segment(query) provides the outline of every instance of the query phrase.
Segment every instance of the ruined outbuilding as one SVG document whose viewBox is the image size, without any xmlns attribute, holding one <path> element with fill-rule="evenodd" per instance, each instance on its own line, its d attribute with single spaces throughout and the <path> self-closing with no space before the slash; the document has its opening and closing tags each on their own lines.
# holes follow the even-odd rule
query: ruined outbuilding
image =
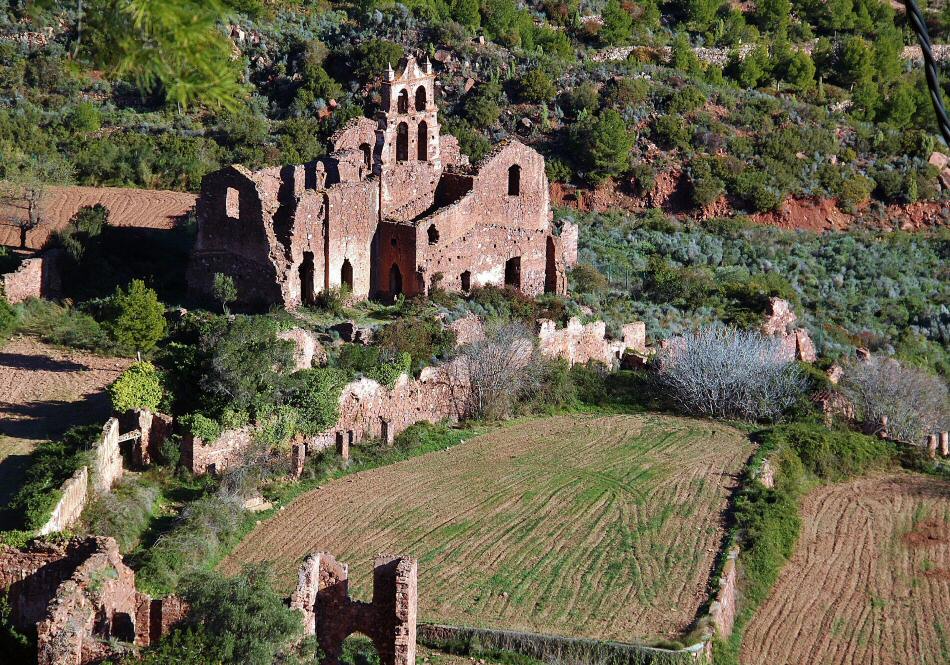
<svg viewBox="0 0 950 665">
<path fill-rule="evenodd" d="M 418 565 L 416 560 L 409 557 L 386 555 L 379 555 L 374 561 L 373 584 L 373 600 L 369 603 L 352 600 L 348 595 L 348 566 L 339 562 L 330 554 L 323 552 L 308 556 L 300 568 L 297 588 L 290 598 L 290 606 L 303 614 L 306 634 L 315 635 L 324 654 L 323 665 L 338 665 L 344 641 L 351 633 L 358 632 L 370 637 L 378 653 L 381 665 L 414 665 L 415 659 L 418 591 L 417 587 Z"/>
<path fill-rule="evenodd" d="M 288 308 L 313 303 L 322 291 L 347 286 L 355 298 L 390 298 L 428 293 L 435 287 L 463 293 L 482 285 L 510 286 L 530 295 L 566 292 L 566 269 L 576 261 L 577 228 L 568 224 L 558 233 L 553 223 L 543 156 L 516 140 L 503 140 L 480 162 L 471 165 L 453 136 L 441 134 L 436 101 L 436 79 L 431 63 L 408 58 L 386 72 L 382 85 L 382 105 L 374 118 L 354 118 L 331 138 L 332 154 L 315 162 L 253 171 L 237 164 L 205 176 L 197 203 L 198 235 L 188 275 L 190 289 L 199 297 L 209 296 L 216 272 L 231 276 L 236 284 L 240 306 L 254 310 L 278 304 Z"/>
</svg>

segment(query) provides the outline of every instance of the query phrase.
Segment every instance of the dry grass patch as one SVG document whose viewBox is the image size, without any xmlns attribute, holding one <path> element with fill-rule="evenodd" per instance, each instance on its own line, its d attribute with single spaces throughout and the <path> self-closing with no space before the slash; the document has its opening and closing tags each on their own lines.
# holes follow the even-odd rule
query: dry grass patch
<svg viewBox="0 0 950 665">
<path fill-rule="evenodd" d="M 420 611 L 423 620 L 590 637 L 628 640 L 678 636 L 688 627 L 705 598 L 708 578 L 723 535 L 722 514 L 741 467 L 753 449 L 746 436 L 728 427 L 704 421 L 653 415 L 600 417 L 573 415 L 523 421 L 452 448 L 340 479 L 302 496 L 249 535 L 221 567 L 231 574 L 248 561 L 274 560 L 285 592 L 295 585 L 297 564 L 308 552 L 326 550 L 351 565 L 352 592 L 365 599 L 371 595 L 370 562 L 378 552 L 408 553 L 420 560 Z"/>
</svg>

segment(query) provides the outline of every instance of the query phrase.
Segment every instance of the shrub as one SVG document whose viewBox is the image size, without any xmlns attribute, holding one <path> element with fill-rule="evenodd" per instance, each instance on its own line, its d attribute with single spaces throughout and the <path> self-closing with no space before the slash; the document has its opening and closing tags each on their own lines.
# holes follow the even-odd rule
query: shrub
<svg viewBox="0 0 950 665">
<path fill-rule="evenodd" d="M 606 291 L 609 285 L 605 276 L 592 265 L 583 263 L 579 263 L 570 271 L 569 275 L 571 286 L 571 291 L 577 293 L 598 293 Z"/>
<path fill-rule="evenodd" d="M 0 343 L 4 340 L 13 332 L 16 327 L 18 319 L 16 311 L 12 307 L 0 293 Z"/>
<path fill-rule="evenodd" d="M 609 177 L 617 176 L 629 167 L 629 154 L 634 142 L 634 135 L 627 130 L 626 124 L 621 115 L 613 109 L 605 109 L 597 118 L 584 114 L 571 129 L 572 139 L 579 159 L 592 181 L 597 182 Z"/>
<path fill-rule="evenodd" d="M 362 79 L 369 79 L 377 76 L 384 72 L 387 66 L 398 64 L 404 54 L 404 48 L 398 44 L 377 38 L 373 38 L 360 46 L 357 51 L 357 63 L 353 72 Z"/>
<path fill-rule="evenodd" d="M 109 492 L 98 497 L 85 511 L 83 517 L 89 533 L 115 538 L 122 552 L 129 552 L 138 544 L 143 534 L 149 526 L 160 497 L 160 491 L 157 485 L 140 476 L 127 476 Z"/>
<path fill-rule="evenodd" d="M 839 199 L 839 204 L 844 211 L 853 213 L 863 203 L 867 201 L 875 185 L 874 181 L 862 175 L 855 175 L 844 180 L 842 184 Z"/>
<path fill-rule="evenodd" d="M 274 590 L 274 573 L 267 564 L 247 566 L 236 576 L 228 577 L 216 572 L 198 572 L 188 577 L 183 586 L 182 595 L 190 608 L 183 627 L 200 628 L 208 639 L 206 643 L 208 662 L 241 665 L 269 665 L 275 662 L 286 662 L 283 658 L 288 655 L 303 655 L 303 650 L 309 650 L 309 660 L 313 661 L 315 654 L 312 640 L 298 646 L 303 630 L 299 613 L 287 607 L 282 596 Z"/>
<path fill-rule="evenodd" d="M 112 344 L 100 325 L 93 317 L 69 307 L 65 307 L 50 301 L 39 299 L 31 299 L 16 306 L 19 323 L 18 328 L 21 332 L 39 337 L 42 341 L 53 344 L 82 349 L 103 352 L 111 350 Z"/>
<path fill-rule="evenodd" d="M 126 291 L 118 287 L 112 299 L 113 314 L 108 324 L 108 328 L 118 347 L 128 352 L 151 350 L 166 333 L 166 324 L 164 316 L 165 307 L 159 300 L 155 291 L 146 287 L 142 280 L 133 280 Z"/>
<path fill-rule="evenodd" d="M 430 315 L 403 317 L 382 328 L 376 336 L 376 342 L 380 348 L 397 354 L 404 353 L 411 355 L 411 368 L 416 371 L 429 364 L 436 358 L 444 356 L 455 347 L 455 334 L 446 328 L 441 322 Z"/>
<path fill-rule="evenodd" d="M 897 461 L 897 450 L 893 444 L 852 431 L 833 431 L 819 423 L 796 423 L 777 427 L 769 433 L 770 445 L 787 446 L 794 451 L 805 469 L 822 480 L 837 481 L 860 475 L 893 463 Z"/>
<path fill-rule="evenodd" d="M 679 148 L 683 150 L 688 150 L 690 146 L 690 132 L 682 118 L 676 115 L 662 115 L 656 119 L 654 126 L 654 132 L 661 144 L 668 148 Z"/>
<path fill-rule="evenodd" d="M 131 365 L 109 388 L 113 409 L 119 413 L 135 409 L 144 409 L 155 410 L 161 401 L 163 394 L 160 376 L 154 365 L 148 362 L 136 362 Z"/>
<path fill-rule="evenodd" d="M 222 429 L 220 424 L 216 421 L 200 413 L 184 414 L 178 418 L 178 422 L 183 428 L 194 436 L 206 442 L 211 442 L 216 440 L 221 434 Z"/>
<path fill-rule="evenodd" d="M 842 383 L 842 389 L 858 409 L 858 416 L 868 423 L 878 425 L 885 416 L 888 421 L 888 430 L 893 437 L 916 444 L 921 443 L 925 436 L 934 432 L 947 430 L 950 425 L 950 397 L 945 383 L 940 378 L 917 368 L 902 365 L 898 360 L 874 356 L 864 362 L 854 362 L 847 367 Z"/>
<path fill-rule="evenodd" d="M 298 416 L 298 427 L 303 433 L 311 435 L 327 430 L 338 421 L 339 399 L 343 386 L 349 381 L 349 374 L 343 370 L 332 368 L 315 368 L 295 372 L 289 379 L 287 402 L 296 409 Z"/>
<path fill-rule="evenodd" d="M 552 100 L 557 93 L 556 87 L 549 76 L 543 71 L 539 69 L 531 69 L 522 79 L 519 84 L 519 95 L 523 101 L 530 103 L 538 104 Z"/>
<path fill-rule="evenodd" d="M 774 420 L 793 404 L 804 389 L 802 378 L 795 364 L 782 358 L 781 341 L 753 332 L 747 332 L 713 326 L 675 338 L 656 360 L 656 378 L 661 389 L 686 412 L 713 418 L 734 418 L 746 420 Z"/>
<path fill-rule="evenodd" d="M 236 300 L 238 296 L 236 286 L 234 280 L 231 276 L 220 273 L 215 273 L 213 280 L 213 294 L 215 301 L 219 303 L 224 314 L 229 314 L 228 305 Z"/>
</svg>

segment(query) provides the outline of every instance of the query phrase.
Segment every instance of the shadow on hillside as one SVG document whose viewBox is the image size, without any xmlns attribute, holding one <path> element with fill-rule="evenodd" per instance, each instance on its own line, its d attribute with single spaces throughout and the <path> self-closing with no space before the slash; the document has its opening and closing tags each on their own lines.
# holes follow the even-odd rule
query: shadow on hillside
<svg viewBox="0 0 950 665">
<path fill-rule="evenodd" d="M 73 426 L 97 423 L 105 420 L 110 412 L 110 403 L 108 395 L 105 391 L 84 396 L 77 401 L 49 400 L 35 401 L 25 404 L 0 403 L 0 434 L 17 438 L 40 441 L 54 439 Z"/>
<path fill-rule="evenodd" d="M 84 364 L 65 359 L 56 359 L 39 355 L 4 352 L 0 352 L 0 367 L 31 371 L 62 372 L 75 372 L 91 369 Z"/>
</svg>

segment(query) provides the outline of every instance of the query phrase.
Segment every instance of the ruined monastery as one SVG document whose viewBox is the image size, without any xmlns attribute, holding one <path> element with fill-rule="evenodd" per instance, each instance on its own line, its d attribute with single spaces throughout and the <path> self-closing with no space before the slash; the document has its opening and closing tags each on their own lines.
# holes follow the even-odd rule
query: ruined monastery
<svg viewBox="0 0 950 665">
<path fill-rule="evenodd" d="M 205 176 L 197 204 L 198 236 L 188 275 L 190 288 L 197 296 L 209 296 L 216 272 L 232 276 L 238 289 L 239 306 L 253 310 L 278 305 L 290 308 L 313 303 L 320 292 L 346 285 L 356 298 L 393 299 L 399 294 L 411 296 L 439 288 L 462 293 L 482 285 L 508 285 L 530 295 L 566 292 L 566 268 L 576 262 L 577 228 L 568 223 L 557 233 L 553 223 L 543 156 L 515 139 L 504 139 L 477 165 L 461 154 L 457 138 L 440 133 L 433 67 L 410 56 L 386 72 L 382 86 L 382 107 L 373 118 L 354 118 L 331 137 L 332 154 L 310 163 L 251 171 L 237 164 Z"/>
</svg>

